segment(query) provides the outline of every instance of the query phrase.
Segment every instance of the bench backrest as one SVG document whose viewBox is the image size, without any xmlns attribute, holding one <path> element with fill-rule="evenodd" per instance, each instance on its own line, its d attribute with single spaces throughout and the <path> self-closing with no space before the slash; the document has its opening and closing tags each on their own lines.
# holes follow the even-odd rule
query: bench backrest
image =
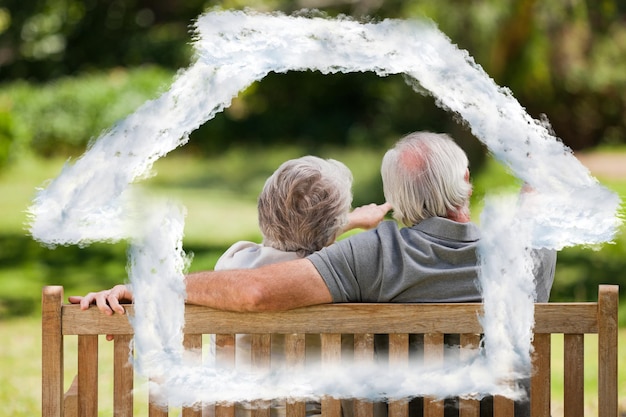
<svg viewBox="0 0 626 417">
<path fill-rule="evenodd" d="M 458 334 L 461 346 L 478 346 L 482 329 L 477 316 L 483 311 L 480 303 L 461 303 L 457 304 L 333 304 L 309 307 L 283 312 L 261 313 L 242 313 L 226 312 L 193 305 L 186 305 L 184 345 L 188 348 L 202 348 L 202 335 L 215 334 L 216 346 L 235 346 L 237 334 L 252 334 L 252 363 L 260 368 L 269 366 L 270 334 L 285 334 L 285 353 L 288 366 L 301 366 L 305 357 L 305 334 L 321 334 L 321 365 L 334 363 L 341 360 L 342 335 L 352 335 L 354 339 L 354 358 L 374 358 L 374 335 L 383 334 L 389 337 L 389 362 L 402 363 L 409 361 L 409 337 L 416 334 L 423 338 L 424 354 L 430 361 L 443 359 L 444 334 Z M 115 416 L 131 416 L 133 412 L 133 368 L 128 366 L 129 346 L 134 331 L 125 315 L 105 316 L 94 307 L 82 312 L 77 305 L 64 304 L 62 286 L 48 286 L 42 290 L 42 416 L 98 416 L 98 335 L 114 334 L 114 377 L 113 400 Z M 572 303 L 535 303 L 535 322 L 533 342 L 533 370 L 530 405 L 532 416 L 551 416 L 551 334 L 564 334 L 564 414 L 569 417 L 584 416 L 584 334 L 598 334 L 598 417 L 617 417 L 617 326 L 618 286 L 600 285 L 598 302 Z M 78 375 L 68 392 L 64 391 L 64 336 L 78 335 Z M 512 400 L 496 396 L 493 400 L 493 416 L 514 416 Z M 322 401 L 322 416 L 327 417 L 340 417 L 342 401 L 325 397 Z M 444 416 L 443 401 L 424 398 L 423 405 L 424 416 Z M 480 402 L 471 399 L 460 399 L 460 416 L 480 416 Z M 389 401 L 388 411 L 389 417 L 405 417 L 409 415 L 408 401 Z M 373 404 L 354 400 L 355 417 L 373 416 Z M 303 401 L 286 404 L 287 417 L 305 417 L 305 407 Z M 216 361 L 230 366 L 234 364 L 234 349 L 217 349 Z M 234 406 L 218 406 L 212 409 L 216 417 L 234 417 Z M 167 411 L 148 403 L 149 416 L 168 416 Z M 252 410 L 252 417 L 270 416 L 268 406 Z M 183 416 L 202 416 L 204 411 L 189 408 L 182 411 Z M 129 305 L 126 312 L 133 315 L 133 307 Z"/>
</svg>

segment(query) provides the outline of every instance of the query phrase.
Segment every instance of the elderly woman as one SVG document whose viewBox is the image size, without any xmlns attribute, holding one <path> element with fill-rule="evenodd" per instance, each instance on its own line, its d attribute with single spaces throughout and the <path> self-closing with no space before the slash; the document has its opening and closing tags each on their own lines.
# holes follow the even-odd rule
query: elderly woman
<svg viewBox="0 0 626 417">
<path fill-rule="evenodd" d="M 339 235 L 346 231 L 356 228 L 370 229 L 378 224 L 390 208 L 388 204 L 378 205 L 372 204 L 358 208 L 350 212 L 352 197 L 352 175 L 348 168 L 340 162 L 332 159 L 325 160 L 314 156 L 306 156 L 284 162 L 267 180 L 258 200 L 258 220 L 263 239 L 263 244 L 244 241 L 235 243 L 219 258 L 214 270 L 252 268 L 272 263 L 302 258 L 334 242 Z"/>
<path fill-rule="evenodd" d="M 245 241 L 235 243 L 217 261 L 215 270 L 253 268 L 268 264 L 302 258 L 331 244 L 345 231 L 357 228 L 370 229 L 380 223 L 390 208 L 389 204 L 378 205 L 372 204 L 350 211 L 352 199 L 352 174 L 343 163 L 330 159 L 326 160 L 313 156 L 306 156 L 284 162 L 267 180 L 258 199 L 258 220 L 263 239 L 262 244 Z M 236 362 L 239 369 L 250 368 L 250 336 L 240 334 L 237 338 Z M 272 335 L 272 362 L 284 360 L 284 335 Z M 307 341 L 307 353 L 310 360 L 315 360 L 319 354 L 319 336 L 309 335 Z M 236 408 L 237 417 L 249 417 L 251 406 L 247 403 L 239 403 Z M 319 403 L 308 403 L 307 416 L 321 414 Z M 271 416 L 283 416 L 285 412 L 284 405 L 272 404 Z"/>
</svg>

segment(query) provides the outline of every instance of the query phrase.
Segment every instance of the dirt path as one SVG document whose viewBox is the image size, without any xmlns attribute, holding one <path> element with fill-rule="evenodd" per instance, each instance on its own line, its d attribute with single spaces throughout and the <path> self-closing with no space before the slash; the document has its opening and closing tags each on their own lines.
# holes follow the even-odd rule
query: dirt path
<svg viewBox="0 0 626 417">
<path fill-rule="evenodd" d="M 626 180 L 626 153 L 595 152 L 593 153 L 577 153 L 576 156 L 591 172 L 595 176 L 606 179 L 617 180 L 621 179 Z"/>
</svg>

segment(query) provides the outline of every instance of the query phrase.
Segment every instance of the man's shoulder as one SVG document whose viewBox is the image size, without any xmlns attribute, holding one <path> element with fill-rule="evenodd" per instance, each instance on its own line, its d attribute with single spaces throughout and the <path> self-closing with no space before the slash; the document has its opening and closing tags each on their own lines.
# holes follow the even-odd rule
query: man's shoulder
<svg viewBox="0 0 626 417">
<path fill-rule="evenodd" d="M 361 237 L 370 238 L 377 235 L 399 235 L 401 229 L 397 223 L 393 220 L 385 220 L 378 224 L 375 228 L 358 233 L 354 235 L 350 236 L 350 238 L 357 238 Z"/>
<path fill-rule="evenodd" d="M 340 245 L 338 246 L 349 245 L 358 247 L 362 245 L 371 245 L 381 241 L 387 241 L 395 239 L 401 239 L 400 229 L 397 223 L 392 220 L 385 220 L 377 225 L 375 228 L 359 232 L 337 242 L 335 243 Z"/>
</svg>

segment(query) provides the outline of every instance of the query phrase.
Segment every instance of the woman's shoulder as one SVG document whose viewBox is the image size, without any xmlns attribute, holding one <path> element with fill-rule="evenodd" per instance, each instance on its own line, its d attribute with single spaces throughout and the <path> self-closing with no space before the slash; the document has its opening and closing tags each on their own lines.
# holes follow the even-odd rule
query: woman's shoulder
<svg viewBox="0 0 626 417">
<path fill-rule="evenodd" d="M 297 259 L 300 257 L 294 252 L 287 252 L 283 251 L 257 243 L 245 241 L 240 241 L 232 245 L 218 260 L 214 270 L 254 268 L 269 264 Z"/>
<path fill-rule="evenodd" d="M 214 270 L 221 270 L 243 268 L 248 268 L 245 264 L 240 265 L 242 256 L 240 254 L 244 253 L 243 257 L 248 258 L 262 249 L 262 245 L 254 242 L 246 241 L 238 241 L 230 246 L 220 257 L 216 263 Z"/>
</svg>

